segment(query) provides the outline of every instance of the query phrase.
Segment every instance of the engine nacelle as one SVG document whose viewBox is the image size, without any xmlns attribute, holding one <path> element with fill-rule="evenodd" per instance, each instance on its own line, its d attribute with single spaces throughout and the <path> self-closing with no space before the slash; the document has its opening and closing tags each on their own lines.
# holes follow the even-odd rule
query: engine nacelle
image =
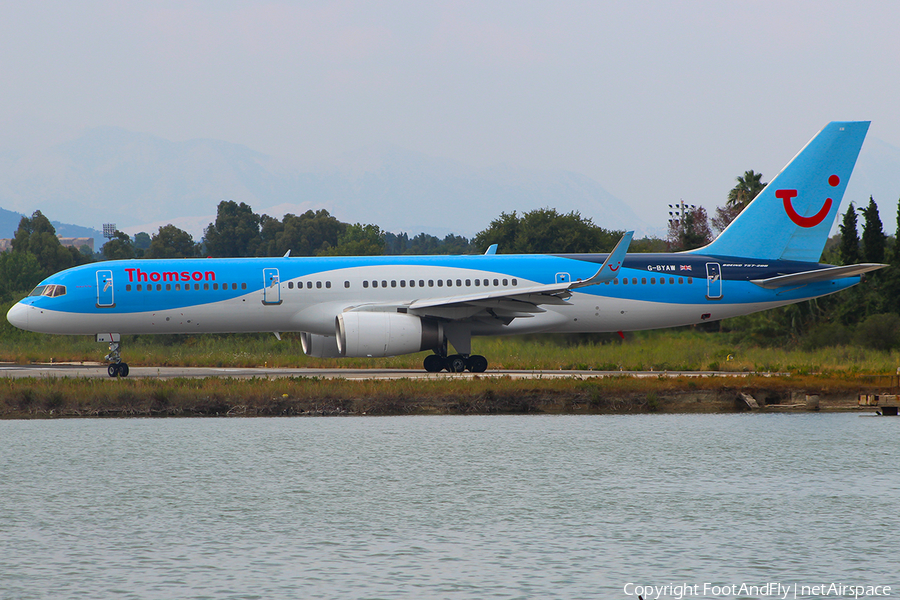
<svg viewBox="0 0 900 600">
<path fill-rule="evenodd" d="M 376 357 L 393 356 L 418 352 L 439 347 L 442 341 L 442 331 L 439 323 L 404 313 L 390 312 L 345 312 L 336 317 L 336 331 L 337 347 L 342 357 Z"/>
<path fill-rule="evenodd" d="M 301 332 L 301 345 L 305 355 L 320 358 L 336 358 L 341 356 L 340 352 L 337 345 L 337 338 L 334 336 L 327 336 L 305 332 Z"/>
</svg>

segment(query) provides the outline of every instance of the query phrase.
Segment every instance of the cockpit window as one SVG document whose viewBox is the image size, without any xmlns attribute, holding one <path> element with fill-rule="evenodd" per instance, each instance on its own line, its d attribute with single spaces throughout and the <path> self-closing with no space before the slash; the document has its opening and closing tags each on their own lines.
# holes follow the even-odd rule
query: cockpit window
<svg viewBox="0 0 900 600">
<path fill-rule="evenodd" d="M 31 292 L 30 296 L 37 296 L 56 297 L 66 295 L 66 286 L 53 284 L 38 286 Z"/>
</svg>

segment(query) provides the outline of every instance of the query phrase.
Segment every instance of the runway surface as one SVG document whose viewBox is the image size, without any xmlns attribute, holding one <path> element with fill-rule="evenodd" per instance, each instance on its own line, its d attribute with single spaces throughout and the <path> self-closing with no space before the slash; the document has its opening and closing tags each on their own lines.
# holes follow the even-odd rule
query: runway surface
<svg viewBox="0 0 900 600">
<path fill-rule="evenodd" d="M 131 366 L 128 378 L 155 378 L 168 379 L 180 377 L 193 378 L 218 377 L 245 378 L 275 378 L 294 377 L 360 379 L 455 379 L 505 377 L 516 379 L 620 377 L 625 376 L 640 378 L 667 377 L 744 377 L 752 374 L 771 375 L 776 374 L 744 373 L 713 371 L 603 371 L 581 370 L 489 370 L 483 373 L 428 373 L 420 369 L 288 368 L 202 367 L 153 367 Z M 72 364 L 68 363 L 19 365 L 6 363 L 0 365 L 0 377 L 17 378 L 77 377 L 110 379 L 106 364 L 96 363 Z"/>
</svg>

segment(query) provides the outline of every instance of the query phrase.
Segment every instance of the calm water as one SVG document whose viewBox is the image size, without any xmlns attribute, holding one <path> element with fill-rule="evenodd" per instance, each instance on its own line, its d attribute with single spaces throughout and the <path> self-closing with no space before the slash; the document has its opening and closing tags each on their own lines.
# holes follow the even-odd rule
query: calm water
<svg viewBox="0 0 900 600">
<path fill-rule="evenodd" d="M 747 415 L 703 415 L 106 420 L 0 421 L 0 598 L 627 598 L 623 585 L 705 584 L 892 585 L 894 598 L 900 596 L 900 501 L 900 418 L 873 418 L 854 415 Z"/>
</svg>

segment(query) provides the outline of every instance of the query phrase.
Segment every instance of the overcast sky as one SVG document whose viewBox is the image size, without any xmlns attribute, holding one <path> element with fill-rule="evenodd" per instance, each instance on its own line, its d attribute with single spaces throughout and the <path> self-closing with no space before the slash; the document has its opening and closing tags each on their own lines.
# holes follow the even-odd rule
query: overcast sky
<svg viewBox="0 0 900 600">
<path fill-rule="evenodd" d="M 588 175 L 643 214 L 680 199 L 713 207 L 722 203 L 736 176 L 748 169 L 762 171 L 766 182 L 829 120 L 873 120 L 869 135 L 900 147 L 900 3 L 880 1 L 736 2 L 717 1 L 627 2 L 276 2 L 258 1 L 65 2 L 0 2 L 0 128 L 9 143 L 35 143 L 53 133 L 65 136 L 87 126 L 114 125 L 179 141 L 203 137 L 240 143 L 267 154 L 301 160 L 317 160 L 372 144 L 389 143 L 478 166 L 506 163 L 520 167 L 567 169 Z"/>
</svg>

